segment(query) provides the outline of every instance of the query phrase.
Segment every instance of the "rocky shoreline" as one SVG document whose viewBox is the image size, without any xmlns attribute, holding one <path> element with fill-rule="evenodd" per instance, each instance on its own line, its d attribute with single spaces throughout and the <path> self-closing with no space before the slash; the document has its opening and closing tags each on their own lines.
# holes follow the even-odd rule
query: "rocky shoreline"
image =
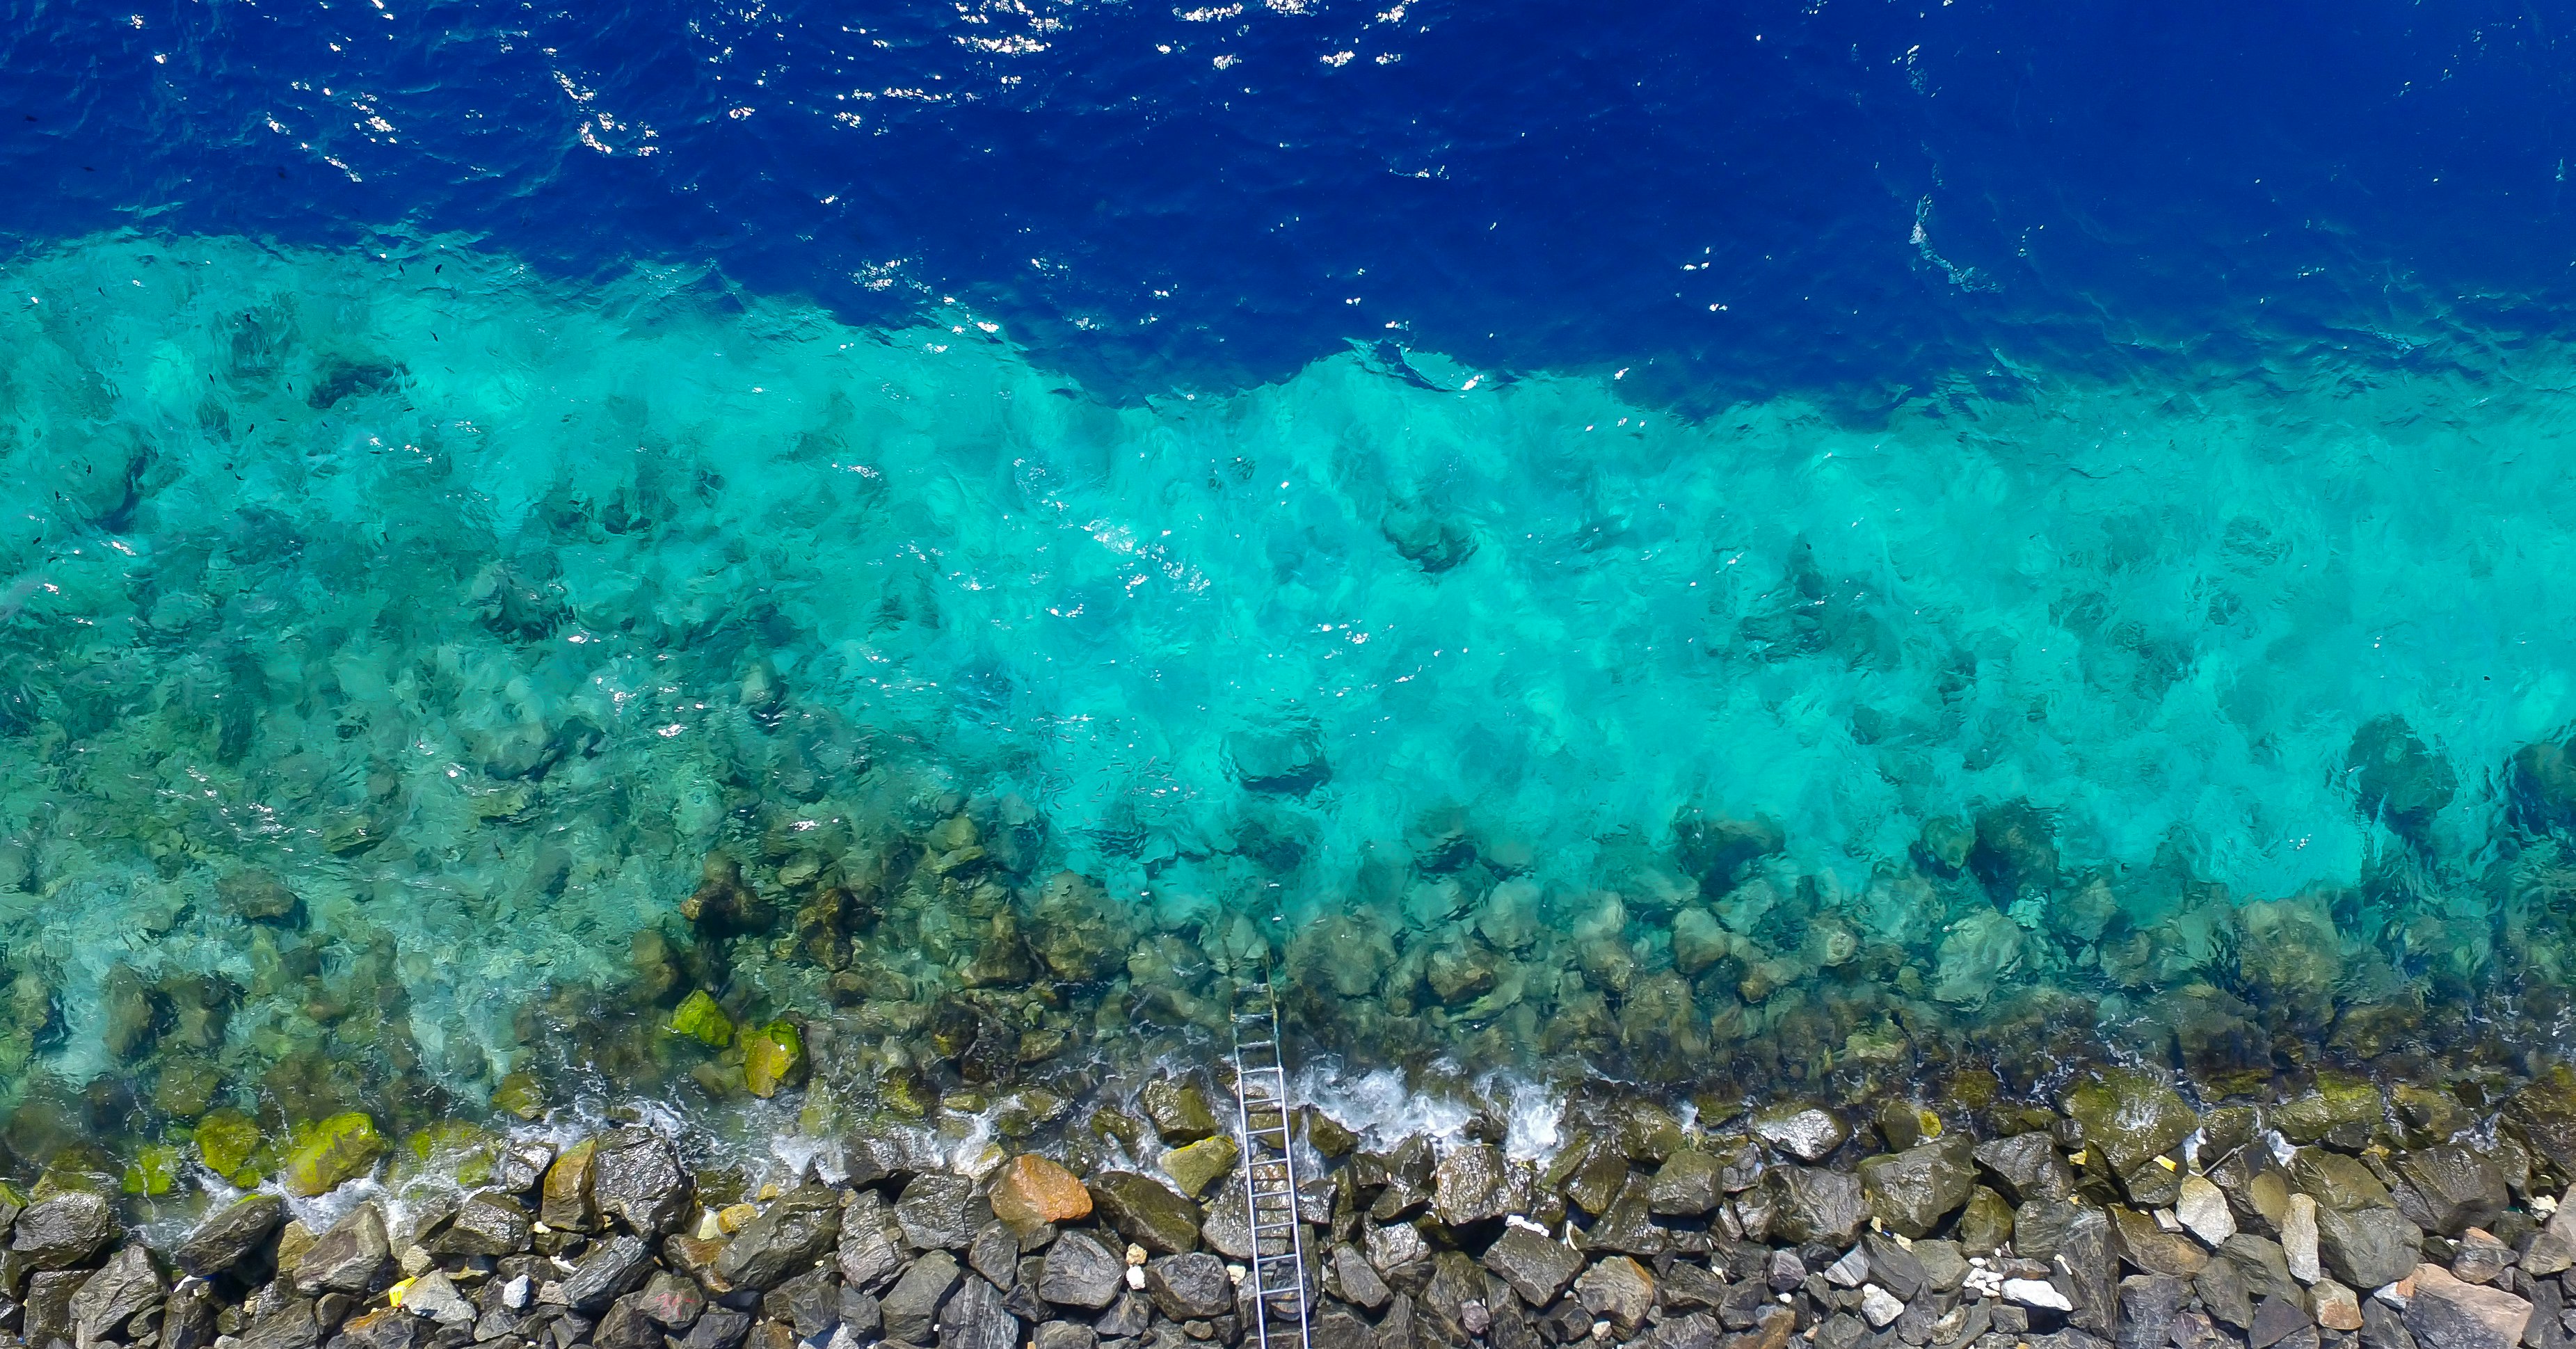
<svg viewBox="0 0 2576 1349">
<path fill-rule="evenodd" d="M 1720 1118 L 1618 1090 L 1576 1095 L 1539 1156 L 1489 1109 L 1438 1135 L 1363 1136 L 1313 1106 L 1298 1112 L 1302 1219 L 1316 1349 L 1791 1349 L 2561 1349 L 2575 1340 L 2576 1207 L 2555 1201 L 2576 1174 L 2576 1072 L 2464 1077 L 2439 1088 L 2328 1075 L 2259 1099 L 2213 1097 L 2141 1068 L 2087 1067 L 2050 1099 L 1785 1101 Z M 36 1349 L 859 1349 L 1165 1349 L 1252 1343 L 1251 1236 L 1221 1079 L 1183 1073 L 1087 1101 L 1044 1140 L 951 1137 L 903 1120 L 857 1126 L 796 1167 L 773 1166 L 629 1123 L 577 1137 L 436 1130 L 389 1149 L 362 1115 L 307 1128 L 266 1189 L 234 1192 L 205 1171 L 201 1213 L 129 1228 L 135 1204 L 171 1204 L 177 1192 L 124 1200 L 68 1153 L 26 1194 L 1 1199 L 0 1324 Z"/>
</svg>

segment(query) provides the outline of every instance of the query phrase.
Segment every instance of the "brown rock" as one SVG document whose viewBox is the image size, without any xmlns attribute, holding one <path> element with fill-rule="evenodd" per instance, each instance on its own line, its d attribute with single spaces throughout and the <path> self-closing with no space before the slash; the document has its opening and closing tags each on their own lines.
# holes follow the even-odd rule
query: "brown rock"
<svg viewBox="0 0 2576 1349">
<path fill-rule="evenodd" d="M 1016 1228 L 1031 1228 L 1045 1224 L 1076 1222 L 1092 1214 L 1092 1201 L 1081 1180 L 1058 1164 L 1035 1154 L 1022 1154 L 1004 1166 L 990 1197 L 995 1215 Z"/>
</svg>

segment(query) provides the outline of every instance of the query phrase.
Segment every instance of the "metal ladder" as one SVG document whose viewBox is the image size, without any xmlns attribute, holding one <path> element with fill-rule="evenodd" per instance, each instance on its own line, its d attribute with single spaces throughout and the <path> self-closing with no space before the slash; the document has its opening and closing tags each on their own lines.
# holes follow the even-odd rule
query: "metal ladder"
<svg viewBox="0 0 2576 1349">
<path fill-rule="evenodd" d="M 1292 1143 L 1292 1121 L 1277 1002 L 1267 963 L 1239 972 L 1230 1024 L 1238 1123 L 1253 1253 L 1247 1277 L 1255 1308 L 1253 1349 L 1310 1349 L 1305 1255 L 1297 1208 L 1297 1180 Z"/>
</svg>

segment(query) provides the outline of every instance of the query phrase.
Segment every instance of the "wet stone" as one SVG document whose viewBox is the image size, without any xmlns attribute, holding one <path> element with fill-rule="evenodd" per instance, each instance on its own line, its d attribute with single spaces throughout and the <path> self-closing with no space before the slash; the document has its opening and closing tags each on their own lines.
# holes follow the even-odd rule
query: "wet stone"
<svg viewBox="0 0 2576 1349">
<path fill-rule="evenodd" d="M 1501 1218 L 1520 1204 L 1512 1168 L 1500 1149 L 1489 1144 L 1477 1144 L 1458 1149 L 1442 1160 L 1433 1173 L 1433 1207 L 1441 1221 L 1455 1227 Z"/>
<path fill-rule="evenodd" d="M 637 1295 L 629 1293 L 614 1300 L 593 1329 L 592 1342 L 596 1349 L 659 1349 L 663 1336 L 660 1328 L 642 1313 L 638 1305 Z"/>
<path fill-rule="evenodd" d="M 1037 1325 L 1032 1338 L 1032 1349 L 1096 1349 L 1098 1334 L 1092 1327 L 1071 1321 L 1051 1320 Z M 1315 1339 L 1318 1344 L 1330 1343 L 1327 1330 L 1320 1317 L 1315 1326 Z M 1328 1311 L 1325 1316 L 1336 1315 Z"/>
<path fill-rule="evenodd" d="M 1162 1168 L 1184 1194 L 1194 1198 L 1203 1197 L 1211 1187 L 1232 1171 L 1240 1151 L 1232 1138 L 1219 1134 L 1171 1150 L 1163 1157 Z"/>
<path fill-rule="evenodd" d="M 371 1201 L 356 1206 L 324 1232 L 295 1264 L 295 1282 L 308 1296 L 332 1291 L 365 1294 L 391 1258 L 391 1249 L 380 1209 Z"/>
<path fill-rule="evenodd" d="M 1720 1165 L 1714 1157 L 1696 1149 L 1686 1148 L 1672 1154 L 1656 1171 L 1650 1182 L 1649 1207 L 1652 1213 L 1678 1216 L 1698 1216 L 1712 1211 L 1721 1200 Z"/>
<path fill-rule="evenodd" d="M 940 1308 L 935 1322 L 938 1349 L 1018 1349 L 1020 1322 L 1007 1308 L 1001 1292 L 979 1276 L 967 1275 L 956 1293 Z"/>
<path fill-rule="evenodd" d="M 1924 1237 L 1966 1202 L 1976 1178 L 1972 1144 L 1964 1136 L 1921 1145 L 1897 1154 L 1869 1158 L 1860 1164 L 1859 1177 L 1868 1213 L 1889 1229 L 1911 1238 Z"/>
<path fill-rule="evenodd" d="M 1633 1334 L 1653 1305 L 1656 1285 L 1651 1275 L 1635 1260 L 1625 1256 L 1612 1256 L 1594 1264 L 1574 1280 L 1573 1294 L 1583 1307 L 1597 1317 L 1610 1320 L 1622 1334 Z"/>
<path fill-rule="evenodd" d="M 2147 1273 L 2187 1277 L 2197 1273 L 2210 1256 L 2188 1236 L 2165 1231 L 2152 1216 L 2122 1206 L 2109 1211 L 2116 1247 L 2124 1261 Z"/>
<path fill-rule="evenodd" d="M 2305 1310 L 2289 1297 L 2267 1296 L 2258 1303 L 2247 1336 L 2250 1349 L 2271 1349 L 2292 1334 L 2311 1326 L 2311 1321 Z"/>
<path fill-rule="evenodd" d="M 871 1190 L 844 1210 L 836 1262 L 845 1285 L 875 1291 L 894 1278 L 904 1265 L 903 1254 L 897 1249 L 896 1238 L 888 1233 L 885 1211 Z"/>
<path fill-rule="evenodd" d="M 640 1238 L 627 1234 L 619 1234 L 595 1245 L 583 1255 L 573 1274 L 562 1280 L 560 1286 L 565 1305 L 581 1310 L 597 1308 L 641 1283 L 651 1264 L 651 1250 Z"/>
<path fill-rule="evenodd" d="M 793 1325 L 799 1338 L 811 1340 L 822 1336 L 839 1322 L 840 1288 L 833 1271 L 827 1268 L 813 1268 L 777 1284 L 762 1299 L 762 1309 L 767 1318 Z"/>
<path fill-rule="evenodd" d="M 683 1349 L 735 1349 L 744 1342 L 752 1326 L 752 1317 L 745 1313 L 725 1308 L 711 1308 L 702 1315 L 679 1342 Z"/>
<path fill-rule="evenodd" d="M 1111 1171 L 1095 1177 L 1088 1185 L 1095 1209 L 1110 1227 L 1122 1236 L 1154 1253 L 1175 1254 L 1193 1250 L 1198 1245 L 1199 1207 L 1152 1177 L 1132 1172 Z"/>
<path fill-rule="evenodd" d="M 694 1281 L 667 1271 L 656 1271 L 636 1296 L 638 1309 L 656 1324 L 674 1332 L 683 1331 L 695 1322 L 707 1306 L 703 1292 Z"/>
<path fill-rule="evenodd" d="M 945 1250 L 930 1250 L 906 1270 L 880 1301 L 886 1337 L 915 1345 L 929 1345 L 937 1312 L 959 1280 L 960 1272 L 957 1260 Z"/>
<path fill-rule="evenodd" d="M 83 1282 L 71 1298 L 67 1308 L 78 1344 L 94 1345 L 163 1297 L 165 1289 L 146 1249 L 138 1244 L 128 1246 L 110 1258 L 103 1268 Z"/>
<path fill-rule="evenodd" d="M 2442 1144 L 2404 1155 L 2396 1167 L 2424 1204 L 2429 1228 L 2442 1235 L 2456 1237 L 2468 1229 L 2491 1226 L 2511 1201 L 2501 1170 L 2492 1162 L 2457 1144 Z"/>
<path fill-rule="evenodd" d="M 1818 1242 L 1840 1247 L 1849 1243 L 1868 1217 L 1860 1180 L 1856 1176 L 1817 1168 L 1786 1166 L 1774 1169 L 1769 1176 L 1776 1202 L 1772 1225 L 1773 1236 L 1793 1243 Z"/>
<path fill-rule="evenodd" d="M 656 1237 L 676 1229 L 692 1197 L 691 1183 L 669 1142 L 647 1131 L 625 1130 L 601 1137 L 591 1162 L 590 1195 L 600 1214 L 619 1220 L 634 1233 Z"/>
<path fill-rule="evenodd" d="M 175 1263 L 184 1273 L 206 1279 L 229 1271 L 268 1241 L 285 1219 L 285 1203 L 277 1195 L 253 1193 L 224 1207 L 202 1222 L 173 1255 Z"/>
<path fill-rule="evenodd" d="M 477 1318 L 476 1308 L 456 1287 L 445 1272 L 434 1270 L 419 1277 L 405 1293 L 402 1309 L 414 1318 L 425 1319 L 443 1326 L 463 1326 L 473 1324 Z"/>
<path fill-rule="evenodd" d="M 2198 1117 L 2163 1077 L 2137 1069 L 2114 1067 L 2096 1070 L 2067 1094 L 2066 1112 L 2082 1126 L 2087 1147 L 2099 1147 L 2115 1172 L 2124 1174 L 2181 1144 L 2198 1126 Z"/>
<path fill-rule="evenodd" d="M 2166 1344 L 2176 1316 L 2180 1313 L 2186 1290 L 2183 1280 L 2168 1275 L 2144 1274 L 2122 1279 L 2119 1286 L 2121 1321 L 2115 1343 L 2119 1349 L 2159 1349 Z"/>
<path fill-rule="evenodd" d="M 1230 1311 L 1234 1303 L 1234 1291 L 1222 1261 L 1206 1252 L 1193 1252 L 1150 1260 L 1146 1267 L 1146 1292 L 1159 1310 L 1176 1320 L 1207 1319 Z"/>
<path fill-rule="evenodd" d="M 1005 1165 L 994 1186 L 989 1200 L 997 1217 L 1016 1227 L 1032 1227 L 1043 1224 L 1077 1222 L 1091 1215 L 1092 1201 L 1078 1178 L 1056 1162 L 1035 1154 L 1022 1154 Z"/>
<path fill-rule="evenodd" d="M 1792 1105 L 1775 1106 L 1756 1113 L 1751 1122 L 1752 1131 L 1766 1142 L 1802 1162 L 1812 1163 L 1820 1161 L 1840 1147 L 1850 1136 L 1850 1129 L 1838 1116 L 1820 1107 Z"/>
<path fill-rule="evenodd" d="M 2076 1185 L 2074 1173 L 2048 1133 L 2036 1131 L 1990 1141 L 1974 1147 L 1974 1157 L 2001 1195 L 2017 1203 L 2057 1199 L 2072 1193 Z"/>
<path fill-rule="evenodd" d="M 1924 1290 L 1929 1273 L 1914 1249 L 1881 1233 L 1873 1232 L 1865 1235 L 1858 1250 L 1864 1254 L 1869 1266 L 1869 1278 L 1903 1300 L 1911 1300 Z"/>
<path fill-rule="evenodd" d="M 1147 1085 L 1140 1093 L 1137 1102 L 1139 1109 L 1165 1144 L 1175 1146 L 1186 1145 L 1214 1135 L 1220 1128 L 1203 1091 L 1194 1083 L 1163 1078 Z"/>
<path fill-rule="evenodd" d="M 1534 1309 L 1543 1309 L 1555 1301 L 1583 1266 L 1582 1256 L 1562 1243 L 1517 1226 L 1508 1229 L 1487 1248 L 1480 1259 L 1483 1266 L 1503 1278 L 1520 1298 Z"/>
<path fill-rule="evenodd" d="M 438 1252 L 496 1257 L 525 1252 L 531 1248 L 532 1218 L 515 1199 L 504 1193 L 484 1191 L 467 1199 L 435 1240 Z"/>
<path fill-rule="evenodd" d="M 737 1288 L 766 1289 L 809 1267 L 836 1248 L 840 1232 L 841 1198 L 837 1190 L 809 1183 L 780 1196 L 736 1232 L 715 1263 L 717 1276 Z"/>
<path fill-rule="evenodd" d="M 27 1265 L 39 1270 L 54 1270 L 91 1262 L 105 1249 L 114 1232 L 113 1218 L 105 1198 L 85 1191 L 74 1191 L 33 1203 L 20 1214 L 12 1230 L 12 1248 Z"/>
<path fill-rule="evenodd" d="M 965 1177 L 942 1173 L 923 1173 L 906 1184 L 894 1208 L 894 1216 L 905 1237 L 913 1246 L 928 1249 L 964 1249 L 989 1217 L 989 1206 L 979 1201 L 973 1182 Z"/>
<path fill-rule="evenodd" d="M 1393 1292 L 1362 1252 L 1348 1243 L 1340 1243 L 1333 1248 L 1329 1262 L 1330 1272 L 1344 1299 L 1363 1308 L 1374 1310 L 1385 1306 Z"/>
</svg>

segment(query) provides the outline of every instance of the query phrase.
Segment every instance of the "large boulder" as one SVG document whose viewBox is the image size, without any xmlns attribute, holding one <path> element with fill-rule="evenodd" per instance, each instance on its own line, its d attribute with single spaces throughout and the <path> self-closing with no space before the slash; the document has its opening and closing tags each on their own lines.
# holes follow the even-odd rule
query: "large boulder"
<svg viewBox="0 0 2576 1349">
<path fill-rule="evenodd" d="M 1758 1112 L 1752 1118 L 1750 1127 L 1755 1134 L 1781 1151 L 1803 1162 L 1819 1162 L 1838 1148 L 1850 1137 L 1850 1128 L 1839 1116 L 1820 1107 L 1785 1102 Z"/>
<path fill-rule="evenodd" d="M 1502 1278 L 1532 1309 L 1543 1309 L 1551 1305 L 1583 1267 L 1583 1257 L 1565 1244 L 1515 1225 L 1489 1245 L 1480 1260 L 1484 1266 Z"/>
<path fill-rule="evenodd" d="M 1849 1244 L 1869 1215 L 1858 1177 L 1814 1167 L 1781 1166 L 1768 1174 L 1774 1202 L 1771 1236 L 1794 1243 L 1819 1242 L 1839 1246 Z"/>
<path fill-rule="evenodd" d="M 1973 1154 L 2000 1193 L 2016 1204 L 2064 1198 L 2075 1190 L 2076 1176 L 2047 1131 L 2033 1131 L 1994 1140 L 1975 1146 Z"/>
<path fill-rule="evenodd" d="M 960 1289 L 941 1306 L 935 1321 L 938 1349 L 1016 1349 L 1020 1342 L 1020 1321 L 1009 1309 L 1003 1293 L 978 1275 L 964 1275 Z"/>
<path fill-rule="evenodd" d="M 964 1249 L 991 1216 L 990 1205 L 978 1198 L 973 1181 L 962 1176 L 934 1172 L 917 1175 L 905 1186 L 894 1208 L 895 1219 L 905 1236 L 917 1248 Z"/>
<path fill-rule="evenodd" d="M 274 1194 L 252 1193 L 206 1217 L 174 1253 L 174 1262 L 183 1273 L 202 1279 L 212 1278 L 230 1271 L 254 1251 L 262 1248 L 285 1220 L 284 1201 Z"/>
<path fill-rule="evenodd" d="M 1107 1308 L 1124 1286 L 1124 1262 L 1087 1231 L 1076 1230 L 1063 1233 L 1045 1252 L 1035 1292 L 1044 1300 L 1055 1305 L 1096 1309 Z"/>
<path fill-rule="evenodd" d="M 2432 1230 L 2455 1238 L 2471 1227 L 2488 1228 L 2511 1202 L 2503 1173 L 2494 1163 L 2463 1146 L 2443 1143 L 2405 1155 L 2397 1163 L 2398 1172 L 2421 1199 Z"/>
<path fill-rule="evenodd" d="M 1151 1177 L 1132 1172 L 1110 1171 L 1093 1178 L 1088 1187 L 1096 1212 L 1120 1235 L 1154 1253 L 1177 1254 L 1195 1249 L 1199 1243 L 1200 1210 L 1197 1205 Z"/>
<path fill-rule="evenodd" d="M 1489 1144 L 1477 1144 L 1457 1149 L 1439 1163 L 1433 1174 L 1433 1208 L 1441 1221 L 1454 1227 L 1501 1218 L 1522 1204 L 1513 1167 L 1500 1149 Z"/>
<path fill-rule="evenodd" d="M 381 1212 L 373 1201 L 358 1204 L 323 1233 L 295 1262 L 296 1287 L 310 1297 L 330 1291 L 358 1295 L 368 1293 L 378 1274 L 388 1266 L 392 1252 Z"/>
<path fill-rule="evenodd" d="M 1146 1291 L 1158 1309 L 1175 1321 L 1208 1320 L 1233 1310 L 1235 1298 L 1234 1289 L 1223 1260 L 1203 1251 L 1151 1259 L 1145 1269 Z"/>
<path fill-rule="evenodd" d="M 2405 1311 L 2404 1324 L 2423 1349 L 2518 1349 L 2533 1312 L 2533 1303 L 2499 1289 L 2462 1282 L 2437 1266 L 2422 1263 L 2415 1271 L 2415 1286 Z"/>
<path fill-rule="evenodd" d="M 12 1232 L 12 1248 L 24 1268 L 55 1270 L 89 1263 L 105 1250 L 114 1232 L 113 1216 L 104 1197 L 85 1191 L 71 1191 L 29 1205 L 18 1217 Z"/>
<path fill-rule="evenodd" d="M 2316 1215 L 2318 1247 L 2326 1270 L 2345 1284 L 2361 1290 L 2374 1289 L 2403 1278 L 2420 1259 L 2421 1230 L 2392 1208 L 2369 1208 L 2347 1211 L 2320 1206 Z"/>
<path fill-rule="evenodd" d="M 2162 1076 L 2134 1068 L 2112 1067 L 2096 1069 L 2067 1094 L 2066 1110 L 2083 1128 L 2086 1145 L 2099 1148 L 2114 1171 L 2124 1176 L 2152 1158 L 2178 1147 L 2198 1126 L 2198 1116 Z"/>
<path fill-rule="evenodd" d="M 912 1345 L 928 1345 L 939 1308 L 959 1281 L 960 1269 L 957 1260 L 946 1249 L 928 1251 L 905 1272 L 884 1296 L 880 1305 L 885 1336 Z"/>
<path fill-rule="evenodd" d="M 599 1212 L 620 1221 L 639 1236 L 656 1237 L 674 1231 L 689 1208 L 693 1193 L 690 1179 L 668 1140 L 644 1130 L 619 1130 L 599 1138 L 591 1161 L 590 1192 Z"/>
<path fill-rule="evenodd" d="M 737 1288 L 771 1288 L 790 1275 L 804 1271 L 835 1248 L 840 1231 L 842 1201 L 838 1190 L 808 1183 L 782 1195 L 736 1232 L 714 1264 L 717 1276 Z"/>
<path fill-rule="evenodd" d="M 1859 1176 L 1868 1212 L 1887 1228 L 1909 1238 L 1923 1238 L 1965 1203 L 1975 1185 L 1976 1171 L 1973 1143 L 1963 1135 L 1923 1144 L 1896 1154 L 1871 1157 L 1860 1164 Z"/>
</svg>

